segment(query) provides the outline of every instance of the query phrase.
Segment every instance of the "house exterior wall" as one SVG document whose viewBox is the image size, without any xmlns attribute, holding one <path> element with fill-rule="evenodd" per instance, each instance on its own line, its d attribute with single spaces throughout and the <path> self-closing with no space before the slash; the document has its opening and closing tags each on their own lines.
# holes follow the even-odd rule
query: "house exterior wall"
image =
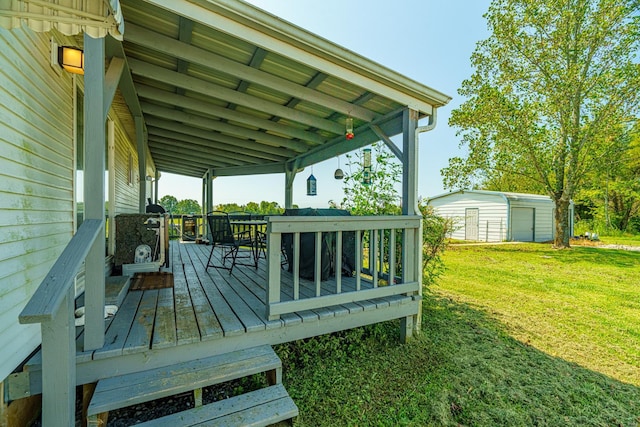
<svg viewBox="0 0 640 427">
<path fill-rule="evenodd" d="M 118 117 L 112 112 L 109 117 L 114 121 L 115 129 L 115 204 L 114 215 L 126 213 L 138 213 L 139 179 L 143 179 L 146 177 L 139 177 L 138 166 L 138 156 L 134 141 L 131 141 Z"/>
<path fill-rule="evenodd" d="M 61 72 L 50 66 L 50 42 L 48 36 L 24 29 L 0 30 L 0 132 L 0 362 L 0 380 L 4 379 L 40 342 L 40 325 L 20 325 L 17 317 L 74 233 L 74 196 L 73 187 L 75 158 L 73 136 L 73 83 L 71 75 Z"/>
<path fill-rule="evenodd" d="M 18 316 L 75 232 L 75 199 L 74 186 L 75 172 L 74 77 L 57 66 L 50 66 L 50 35 L 25 29 L 0 30 L 0 145 L 0 381 L 4 380 L 41 342 L 39 325 L 19 325 Z M 114 172 L 115 199 L 112 204 L 113 214 L 138 212 L 139 177 L 137 151 L 120 118 L 112 109 L 109 116 L 114 122 Z M 84 274 L 81 270 L 76 285 L 78 294 L 84 289 Z M 54 35 L 59 44 L 72 44 L 64 36 Z M 82 77 L 75 76 L 80 92 L 82 94 Z"/>
<path fill-rule="evenodd" d="M 494 195 L 465 192 L 457 192 L 442 197 L 431 199 L 428 203 L 432 206 L 438 215 L 454 219 L 454 230 L 450 238 L 461 240 L 465 240 L 465 210 L 469 208 L 478 208 L 478 240 L 491 242 L 502 241 L 507 238 L 507 205 L 505 199 L 498 195 Z"/>
</svg>

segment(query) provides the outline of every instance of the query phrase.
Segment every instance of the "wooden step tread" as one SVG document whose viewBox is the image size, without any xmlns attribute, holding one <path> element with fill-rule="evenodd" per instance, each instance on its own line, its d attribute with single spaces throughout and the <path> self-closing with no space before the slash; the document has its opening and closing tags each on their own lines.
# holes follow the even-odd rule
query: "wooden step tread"
<svg viewBox="0 0 640 427">
<path fill-rule="evenodd" d="M 216 356 L 185 362 L 163 367 L 100 380 L 97 385 L 88 409 L 89 416 L 128 406 L 153 400 L 255 374 L 270 371 L 275 371 L 275 382 L 280 384 L 282 376 L 281 361 L 270 346 L 265 345 Z"/>
<path fill-rule="evenodd" d="M 272 386 L 209 404 L 173 414 L 164 417 L 138 424 L 138 426 L 164 426 L 168 425 L 181 426 L 265 426 L 293 418 L 298 416 L 298 408 L 288 394 L 282 384 Z"/>
</svg>

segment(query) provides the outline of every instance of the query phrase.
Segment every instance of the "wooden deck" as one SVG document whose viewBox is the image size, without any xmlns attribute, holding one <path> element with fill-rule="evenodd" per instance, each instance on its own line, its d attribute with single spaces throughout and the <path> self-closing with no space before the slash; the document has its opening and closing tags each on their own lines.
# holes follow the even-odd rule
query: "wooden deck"
<svg viewBox="0 0 640 427">
<path fill-rule="evenodd" d="M 227 270 L 212 268 L 204 270 L 212 246 L 171 241 L 171 264 L 174 276 L 174 288 L 142 291 L 129 291 L 117 313 L 108 323 L 105 336 L 105 345 L 96 351 L 82 352 L 82 331 L 78 329 L 77 352 L 77 383 L 82 384 L 108 377 L 200 358 L 265 344 L 271 345 L 417 314 L 419 302 L 417 297 L 401 295 L 362 301 L 282 315 L 279 320 L 268 320 L 265 307 L 267 274 L 264 259 L 257 266 L 236 266 L 231 275 Z M 291 300 L 293 295 L 291 274 L 283 270 L 282 301 Z M 300 279 L 300 298 L 316 295 L 315 282 Z M 322 282 L 322 295 L 328 295 L 335 292 L 335 282 L 330 279 Z M 342 293 L 355 289 L 355 278 L 342 277 Z M 40 368 L 37 356 L 24 369 L 35 373 Z M 30 379 L 32 391 L 37 390 L 38 380 L 34 377 Z M 361 280 L 362 289 L 373 286 L 369 281 Z"/>
</svg>

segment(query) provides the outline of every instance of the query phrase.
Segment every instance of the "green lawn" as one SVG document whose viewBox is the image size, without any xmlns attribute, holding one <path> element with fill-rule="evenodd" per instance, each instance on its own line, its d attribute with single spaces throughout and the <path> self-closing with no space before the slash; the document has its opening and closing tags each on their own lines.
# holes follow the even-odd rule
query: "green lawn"
<svg viewBox="0 0 640 427">
<path fill-rule="evenodd" d="M 446 255 L 447 272 L 425 296 L 423 307 L 423 333 L 406 346 L 398 343 L 399 322 L 391 322 L 276 347 L 285 365 L 285 385 L 300 408 L 296 426 L 381 425 L 439 426 L 444 425 L 495 426 L 639 426 L 640 419 L 640 291 L 637 279 L 640 275 L 640 253 L 586 248 L 556 251 L 544 244 L 452 247 Z"/>
</svg>

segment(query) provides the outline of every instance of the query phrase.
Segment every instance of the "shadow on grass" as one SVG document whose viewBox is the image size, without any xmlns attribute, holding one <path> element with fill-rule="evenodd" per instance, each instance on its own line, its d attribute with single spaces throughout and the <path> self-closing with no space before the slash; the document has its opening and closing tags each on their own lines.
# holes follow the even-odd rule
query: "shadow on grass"
<svg viewBox="0 0 640 427">
<path fill-rule="evenodd" d="M 295 426 L 369 425 L 388 425 L 434 426 L 451 425 L 496 426 L 637 426 L 640 421 L 640 389 L 544 353 L 511 338 L 499 322 L 465 304 L 435 295 L 426 295 L 423 304 L 423 333 L 406 346 L 398 343 L 399 322 L 388 322 L 322 337 L 282 345 L 275 348 L 285 365 L 285 385 L 300 408 L 300 416 Z"/>
<path fill-rule="evenodd" d="M 490 246 L 491 253 L 497 253 L 512 254 L 520 252 L 529 254 L 539 252 L 541 256 L 550 256 L 560 262 L 569 264 L 580 263 L 596 265 L 603 265 L 624 268 L 630 268 L 640 266 L 640 252 L 583 246 L 574 246 L 569 249 L 560 250 L 556 250 L 546 243 L 539 244 L 531 244 L 495 246 Z M 480 251 L 488 248 L 480 246 L 476 250 Z"/>
</svg>

